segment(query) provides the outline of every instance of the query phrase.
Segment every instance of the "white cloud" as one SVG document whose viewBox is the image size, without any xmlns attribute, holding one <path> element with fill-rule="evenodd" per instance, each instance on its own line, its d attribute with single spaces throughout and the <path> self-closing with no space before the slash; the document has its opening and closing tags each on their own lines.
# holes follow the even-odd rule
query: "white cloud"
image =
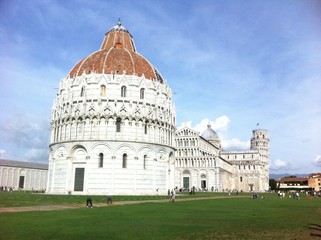
<svg viewBox="0 0 321 240">
<path fill-rule="evenodd" d="M 244 141 L 242 141 L 236 138 L 231 138 L 233 139 L 223 139 L 222 142 L 222 148 L 225 150 L 237 150 L 239 151 L 244 150 L 248 150 L 250 147 L 250 140 Z"/>
<path fill-rule="evenodd" d="M 318 167 L 321 167 L 321 155 L 317 155 L 313 161 L 312 159 L 312 164 Z"/>
<path fill-rule="evenodd" d="M 208 124 L 210 124 L 212 129 L 216 131 L 219 134 L 227 131 L 228 125 L 230 122 L 229 118 L 226 116 L 224 115 L 219 117 L 214 120 L 211 120 L 206 118 L 202 120 L 201 121 L 201 122 L 196 124 L 193 128 L 201 133 L 205 130 L 207 129 Z"/>
<path fill-rule="evenodd" d="M 49 139 L 50 129 L 49 123 L 40 119 L 35 116 L 30 116 L 28 113 L 15 113 L 13 116 L 9 115 L 6 116 L 6 119 L 0 120 L 0 135 L 3 137 L 0 140 L 0 144 L 6 146 L 6 151 L 0 151 L 0 156 L 3 156 L 5 153 L 6 158 L 21 160 L 25 159 L 31 161 L 40 161 L 47 160 L 48 152 Z"/>
<path fill-rule="evenodd" d="M 223 132 L 227 131 L 228 125 L 230 122 L 229 118 L 226 116 L 224 115 L 219 117 L 214 120 L 211 120 L 207 118 L 202 119 L 201 121 L 194 126 L 192 126 L 192 121 L 185 121 L 180 124 L 177 128 L 178 129 L 180 129 L 184 127 L 188 127 L 193 129 L 201 133 L 205 130 L 207 129 L 208 124 L 210 124 L 212 129 L 216 131 L 218 134 Z"/>
<path fill-rule="evenodd" d="M 225 150 L 246 150 L 250 148 L 250 140 L 242 141 L 240 139 L 236 138 L 228 138 L 227 135 L 228 128 L 230 121 L 230 119 L 225 115 L 219 117 L 214 120 L 211 120 L 207 118 L 202 119 L 199 123 L 195 124 L 195 126 L 192 125 L 192 121 L 188 121 L 182 122 L 178 129 L 180 129 L 184 127 L 188 127 L 198 131 L 201 135 L 203 131 L 207 129 L 208 124 L 210 124 L 212 129 L 219 135 L 222 144 L 222 148 Z"/>
<path fill-rule="evenodd" d="M 0 149 L 0 157 L 3 157 L 6 153 L 7 152 L 3 149 Z"/>
<path fill-rule="evenodd" d="M 289 163 L 289 162 L 278 159 L 273 162 L 271 160 L 271 163 L 270 168 L 274 170 L 283 170 L 288 169 L 290 164 Z"/>
<path fill-rule="evenodd" d="M 21 147 L 23 148 L 48 146 L 49 142 L 49 135 L 50 131 L 47 122 L 38 122 L 35 120 L 32 121 L 30 118 L 26 118 L 19 123 L 11 119 L 11 122 L 7 122 L 3 123 L 0 129 L 4 132 L 4 140 L 14 143 L 17 147 Z"/>
</svg>

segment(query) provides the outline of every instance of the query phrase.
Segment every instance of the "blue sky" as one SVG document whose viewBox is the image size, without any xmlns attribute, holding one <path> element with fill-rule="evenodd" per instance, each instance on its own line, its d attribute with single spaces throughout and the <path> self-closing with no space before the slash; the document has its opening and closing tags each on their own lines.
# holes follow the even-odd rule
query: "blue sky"
<svg viewBox="0 0 321 240">
<path fill-rule="evenodd" d="M 47 162 L 50 130 L 51 107 L 60 81 L 80 59 L 99 49 L 105 33 L 121 18 L 123 24 L 133 35 L 137 51 L 149 60 L 161 73 L 173 90 L 177 114 L 177 127 L 189 126 L 201 132 L 205 130 L 208 121 L 219 135 L 225 150 L 241 150 L 248 149 L 253 129 L 258 127 L 269 130 L 271 150 L 271 173 L 300 173 L 321 172 L 321 2 L 311 0 L 301 1 L 295 0 L 273 1 L 215 1 L 209 0 L 191 1 L 130 1 L 106 1 L 94 0 L 88 1 L 12 0 L 0 2 L 0 99 L 1 103 L 0 120 L 0 158 L 7 159 L 40 162 Z"/>
</svg>

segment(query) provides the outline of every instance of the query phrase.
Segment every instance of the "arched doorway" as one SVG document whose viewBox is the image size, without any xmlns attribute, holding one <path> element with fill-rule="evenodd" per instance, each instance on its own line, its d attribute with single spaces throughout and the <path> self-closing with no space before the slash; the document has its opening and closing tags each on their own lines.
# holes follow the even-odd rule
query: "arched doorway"
<svg viewBox="0 0 321 240">
<path fill-rule="evenodd" d="M 78 145 L 76 146 L 75 146 L 73 150 L 72 150 L 74 174 L 73 185 L 73 191 L 78 192 L 83 192 L 85 187 L 85 165 L 87 153 L 86 149 L 83 147 Z"/>
<path fill-rule="evenodd" d="M 201 174 L 201 188 L 202 190 L 206 190 L 207 186 L 206 178 L 206 174 Z"/>
<path fill-rule="evenodd" d="M 190 177 L 191 175 L 189 170 L 185 170 L 184 169 L 183 174 L 182 178 L 183 176 L 182 182 L 183 180 L 183 188 L 185 189 L 189 189 L 190 187 Z"/>
</svg>

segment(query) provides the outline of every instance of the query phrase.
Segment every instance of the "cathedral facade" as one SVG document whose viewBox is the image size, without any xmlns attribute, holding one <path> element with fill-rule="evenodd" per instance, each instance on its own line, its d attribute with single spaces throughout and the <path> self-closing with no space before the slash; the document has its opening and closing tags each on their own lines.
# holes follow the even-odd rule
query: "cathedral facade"
<svg viewBox="0 0 321 240">
<path fill-rule="evenodd" d="M 175 153 L 175 185 L 180 189 L 194 189 L 204 191 L 257 191 L 261 192 L 269 189 L 269 141 L 266 130 L 259 129 L 253 130 L 252 134 L 251 143 L 248 151 L 224 151 L 221 147 L 221 143 L 219 137 L 209 124 L 207 129 L 201 134 L 192 129 L 185 127 L 176 132 L 175 144 L 177 150 Z"/>
<path fill-rule="evenodd" d="M 269 141 L 265 130 L 253 131 L 253 138 L 250 151 L 239 153 L 221 151 L 220 141 L 215 132 L 209 127 L 202 136 L 191 129 L 176 130 L 176 113 L 169 85 L 155 67 L 145 58 L 137 52 L 132 36 L 119 20 L 117 25 L 111 28 L 105 35 L 100 49 L 79 61 L 59 84 L 59 89 L 52 109 L 50 150 L 47 188 L 46 193 L 63 194 L 124 194 L 128 195 L 149 194 L 167 194 L 167 189 L 182 188 L 195 188 L 205 190 L 209 188 L 219 191 L 226 189 L 251 190 L 262 191 L 268 188 Z M 261 133 L 265 134 L 265 138 L 255 138 Z M 266 145 L 262 149 L 262 140 Z M 184 141 L 189 141 L 186 146 Z"/>
</svg>

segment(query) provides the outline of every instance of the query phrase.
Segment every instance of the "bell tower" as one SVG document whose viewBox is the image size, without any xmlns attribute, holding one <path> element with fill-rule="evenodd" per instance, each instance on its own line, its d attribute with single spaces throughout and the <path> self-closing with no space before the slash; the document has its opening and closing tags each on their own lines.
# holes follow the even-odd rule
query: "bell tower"
<svg viewBox="0 0 321 240">
<path fill-rule="evenodd" d="M 251 146 L 251 150 L 258 150 L 261 156 L 262 156 L 262 160 L 265 159 L 263 160 L 269 161 L 269 141 L 268 134 L 267 130 L 259 129 L 252 131 Z"/>
<path fill-rule="evenodd" d="M 269 189 L 269 173 L 270 157 L 269 148 L 270 150 L 269 144 L 268 131 L 263 129 L 257 129 L 252 131 L 251 146 L 251 150 L 258 150 L 258 151 L 260 155 L 260 161 L 259 165 L 261 165 L 260 170 L 259 170 L 262 177 L 261 178 L 261 183 L 262 189 Z"/>
</svg>

